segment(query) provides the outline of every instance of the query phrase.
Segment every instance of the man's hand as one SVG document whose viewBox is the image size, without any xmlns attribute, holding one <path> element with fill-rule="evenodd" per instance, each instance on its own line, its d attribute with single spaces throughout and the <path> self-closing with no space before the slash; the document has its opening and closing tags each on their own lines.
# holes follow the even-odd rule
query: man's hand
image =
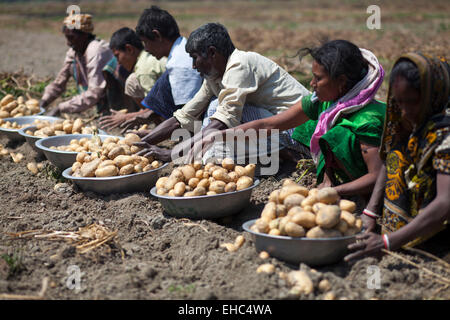
<svg viewBox="0 0 450 320">
<path fill-rule="evenodd" d="M 121 129 L 122 127 L 122 133 L 123 133 L 132 128 L 134 128 L 141 125 L 146 124 L 150 122 L 150 118 L 153 113 L 154 112 L 150 110 L 147 112 L 145 112 L 133 115 L 134 116 L 127 119 L 129 120 L 124 121 L 120 126 Z"/>
<path fill-rule="evenodd" d="M 139 142 L 134 144 L 134 145 L 139 147 L 143 149 L 137 153 L 137 155 L 147 157 L 152 157 L 155 159 L 160 160 L 164 162 L 170 162 L 171 160 L 171 150 L 160 148 L 156 146 L 148 144 L 149 143 L 143 142 Z"/>
<path fill-rule="evenodd" d="M 41 100 L 39 104 L 40 109 L 41 108 L 45 108 L 44 109 L 48 106 L 49 103 L 45 100 Z"/>
<path fill-rule="evenodd" d="M 56 116 L 60 115 L 60 111 L 59 107 L 56 107 L 52 109 L 45 114 L 48 116 Z"/>
<path fill-rule="evenodd" d="M 194 144 L 192 148 L 190 150 L 187 156 L 187 163 L 192 163 L 196 160 L 201 160 L 203 155 L 205 154 L 208 149 L 212 146 L 215 141 L 215 140 L 217 133 L 215 132 L 207 135 L 195 143 Z"/>
<path fill-rule="evenodd" d="M 384 247 L 384 243 L 381 235 L 371 232 L 365 233 L 356 237 L 357 242 L 350 244 L 348 247 L 349 250 L 356 250 L 356 251 L 344 257 L 344 261 L 349 261 L 368 256 L 378 255 L 382 253 L 381 249 L 385 248 Z"/>
<path fill-rule="evenodd" d="M 115 110 L 110 109 L 111 115 L 101 117 L 99 120 L 99 124 L 102 129 L 112 129 L 118 127 L 133 116 L 132 114 L 125 114 Z"/>
</svg>

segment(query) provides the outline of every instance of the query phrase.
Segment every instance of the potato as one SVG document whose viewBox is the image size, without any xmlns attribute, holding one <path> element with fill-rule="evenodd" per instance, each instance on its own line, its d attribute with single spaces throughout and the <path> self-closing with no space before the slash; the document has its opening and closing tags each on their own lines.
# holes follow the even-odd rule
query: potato
<svg viewBox="0 0 450 320">
<path fill-rule="evenodd" d="M 237 165 L 236 165 L 234 169 L 234 173 L 235 172 L 237 173 L 239 177 L 245 176 L 246 174 L 246 169 L 244 167 Z"/>
<path fill-rule="evenodd" d="M 356 210 L 356 204 L 355 202 L 343 199 L 342 198 L 339 202 L 339 206 L 341 210 L 346 211 L 352 213 Z"/>
<path fill-rule="evenodd" d="M 285 205 L 277 204 L 276 207 L 276 215 L 277 217 L 281 217 L 286 216 L 287 212 L 286 206 Z"/>
<path fill-rule="evenodd" d="M 167 195 L 168 191 L 168 190 L 164 188 L 161 188 L 157 189 L 157 194 L 160 195 Z M 185 195 L 186 197 L 186 194 Z"/>
<path fill-rule="evenodd" d="M 217 193 L 213 191 L 208 191 L 206 194 L 206 195 L 211 196 L 212 195 L 216 195 Z"/>
<path fill-rule="evenodd" d="M 307 295 L 313 292 L 314 288 L 314 285 L 312 281 L 306 272 L 298 270 L 299 271 L 292 271 L 287 274 L 286 280 L 289 285 L 293 286 L 293 289 L 300 294 L 305 294 Z"/>
<path fill-rule="evenodd" d="M 212 177 L 216 180 L 224 181 L 226 183 L 230 182 L 231 180 L 229 176 L 225 170 L 226 169 L 220 168 L 222 169 L 217 169 L 212 172 Z"/>
<path fill-rule="evenodd" d="M 343 210 L 341 212 L 340 219 L 346 222 L 349 227 L 354 227 L 355 225 L 356 219 L 354 215 L 347 211 Z"/>
<path fill-rule="evenodd" d="M 311 206 L 306 206 L 302 207 L 304 211 L 313 212 L 313 210 Z"/>
<path fill-rule="evenodd" d="M 100 163 L 101 163 L 101 159 L 97 158 L 96 158 L 89 162 L 84 162 L 80 169 L 80 173 L 82 177 L 94 177 L 95 175 L 95 171 Z"/>
<path fill-rule="evenodd" d="M 355 222 L 355 227 L 359 232 L 362 228 L 362 220 L 359 218 L 357 218 Z"/>
<path fill-rule="evenodd" d="M 210 185 L 210 183 L 208 179 L 202 179 L 198 182 L 197 186 L 200 186 L 206 189 L 208 189 Z M 212 191 L 211 189 L 210 191 Z"/>
<path fill-rule="evenodd" d="M 196 173 L 194 168 L 193 167 L 189 165 L 186 165 L 180 168 L 180 169 L 184 177 L 184 181 L 188 182 L 190 179 L 195 177 L 195 173 Z"/>
<path fill-rule="evenodd" d="M 320 210 L 326 206 L 326 204 L 322 203 L 317 203 L 313 205 L 312 208 L 313 212 L 317 214 Z"/>
<path fill-rule="evenodd" d="M 340 216 L 341 212 L 340 208 L 336 205 L 329 205 L 327 206 L 322 208 L 316 215 L 316 220 L 315 220 L 317 225 L 323 228 L 328 228 L 326 229 L 332 228 L 338 224 L 340 220 Z"/>
<path fill-rule="evenodd" d="M 31 162 L 27 164 L 27 168 L 31 173 L 35 175 L 36 174 L 38 173 L 38 169 L 36 164 L 35 162 Z"/>
<path fill-rule="evenodd" d="M 140 162 L 144 168 L 146 166 L 149 164 L 149 160 L 145 157 L 141 156 L 139 158 L 140 160 Z"/>
<path fill-rule="evenodd" d="M 302 201 L 301 206 L 303 207 L 310 206 L 312 207 L 318 200 L 316 196 L 312 195 L 309 195 Z"/>
<path fill-rule="evenodd" d="M 63 124 L 63 130 L 64 132 L 65 130 L 66 134 L 71 134 L 72 132 L 73 124 L 69 122 L 70 123 L 67 123 Z"/>
<path fill-rule="evenodd" d="M 173 189 L 174 191 L 174 196 L 179 197 L 183 195 L 185 193 L 186 187 L 185 183 L 180 181 L 181 182 L 176 183 Z"/>
<path fill-rule="evenodd" d="M 237 248 L 239 248 L 244 244 L 245 240 L 244 236 L 240 235 L 236 237 L 234 244 Z"/>
<path fill-rule="evenodd" d="M 254 164 L 247 164 L 249 165 L 245 166 L 245 174 L 249 177 L 253 179 L 255 174 L 256 165 Z"/>
<path fill-rule="evenodd" d="M 145 166 L 144 165 L 143 172 L 147 172 L 148 171 L 153 170 L 153 167 L 149 164 Z"/>
<path fill-rule="evenodd" d="M 175 169 L 171 172 L 170 177 L 176 179 L 178 181 L 185 181 L 185 178 L 183 173 L 180 168 L 176 168 L 178 169 Z"/>
<path fill-rule="evenodd" d="M 166 194 L 170 197 L 175 197 L 175 193 L 173 188 L 172 190 L 171 190 Z"/>
<path fill-rule="evenodd" d="M 155 185 L 157 189 L 165 187 L 165 184 L 169 178 L 167 177 L 160 177 L 157 181 Z"/>
<path fill-rule="evenodd" d="M 225 248 L 230 252 L 233 252 L 237 250 L 239 248 L 234 245 L 236 244 L 230 243 L 224 243 L 219 246 Z"/>
<path fill-rule="evenodd" d="M 229 171 L 230 171 L 234 170 L 235 164 L 234 165 L 234 160 L 230 158 L 224 158 L 221 163 L 222 167 Z"/>
<path fill-rule="evenodd" d="M 288 236 L 295 237 L 303 237 L 305 234 L 305 229 L 301 226 L 291 221 L 290 221 L 288 222 L 287 222 L 284 228 L 285 232 Z"/>
<path fill-rule="evenodd" d="M 226 192 L 225 191 L 225 189 L 226 183 L 222 181 L 215 181 L 211 183 L 210 182 L 209 189 L 210 191 L 214 191 L 218 194 Z"/>
<path fill-rule="evenodd" d="M 128 175 L 133 173 L 134 171 L 134 164 L 132 163 L 127 164 L 122 166 L 118 166 L 120 167 L 119 175 Z"/>
<path fill-rule="evenodd" d="M 198 184 L 201 181 L 197 178 L 194 177 L 192 178 L 188 181 L 188 185 L 193 188 L 196 188 Z"/>
<path fill-rule="evenodd" d="M 248 188 L 253 185 L 253 180 L 251 177 L 245 176 L 241 176 L 236 183 L 237 187 L 236 189 L 237 191 L 242 190 Z"/>
<path fill-rule="evenodd" d="M 291 179 L 288 178 L 284 179 L 284 180 L 282 184 L 282 187 L 289 185 L 297 185 L 297 183 Z"/>
<path fill-rule="evenodd" d="M 207 163 L 204 167 L 204 171 L 207 171 L 208 172 L 210 168 L 215 166 L 215 164 L 211 162 Z"/>
<path fill-rule="evenodd" d="M 203 172 L 205 172 L 201 169 L 200 169 L 196 171 L 195 176 L 197 178 L 200 180 L 203 179 Z"/>
<path fill-rule="evenodd" d="M 328 238 L 341 237 L 342 235 L 338 230 L 321 228 L 320 226 L 317 226 L 312 228 L 306 233 L 306 237 L 309 238 Z"/>
<path fill-rule="evenodd" d="M 231 182 L 235 182 L 236 183 L 239 178 L 239 176 L 236 172 L 232 171 L 228 173 L 228 175 L 230 179 Z"/>
<path fill-rule="evenodd" d="M 275 272 L 275 266 L 272 264 L 263 264 L 258 267 L 256 271 L 258 273 L 266 273 L 270 274 Z"/>
<path fill-rule="evenodd" d="M 313 189 L 309 190 L 308 196 L 317 196 L 317 192 L 320 190 L 317 188 L 311 188 Z"/>
<path fill-rule="evenodd" d="M 276 203 L 280 203 L 278 199 L 279 198 L 279 194 L 281 190 L 279 189 L 272 191 L 269 196 L 269 201 L 271 201 Z"/>
<path fill-rule="evenodd" d="M 345 221 L 341 219 L 339 222 L 334 228 L 339 231 L 343 234 L 347 231 L 349 227 L 348 228 L 348 224 Z"/>
<path fill-rule="evenodd" d="M 316 196 L 317 196 L 318 201 L 327 204 L 334 204 L 339 201 L 339 196 L 337 192 L 334 188 L 328 187 L 321 189 L 318 191 Z"/>
<path fill-rule="evenodd" d="M 196 171 L 200 170 L 202 167 L 202 162 L 200 161 L 194 161 L 194 163 L 190 164 L 194 169 Z"/>
<path fill-rule="evenodd" d="M 316 217 L 313 213 L 301 210 L 299 211 L 295 210 L 297 211 L 295 213 L 291 215 L 291 219 L 290 217 L 291 222 L 295 223 L 303 227 L 308 229 L 312 228 L 316 226 Z M 296 209 L 296 207 L 292 208 Z"/>
<path fill-rule="evenodd" d="M 129 134 L 126 134 L 124 139 L 122 139 L 122 141 L 131 147 L 134 143 L 141 142 L 141 138 L 136 134 L 132 133 L 127 133 Z"/>
<path fill-rule="evenodd" d="M 157 160 L 155 160 L 151 163 L 151 167 L 154 169 L 156 169 L 162 166 L 162 162 Z"/>
<path fill-rule="evenodd" d="M 329 292 L 327 291 L 331 290 L 331 286 L 330 282 L 326 279 L 324 279 L 320 281 L 318 285 L 318 289 L 322 292 L 324 293 L 325 292 Z"/>
<path fill-rule="evenodd" d="M 203 177 L 204 179 L 208 179 L 210 176 L 209 172 L 205 171 L 203 173 Z"/>
<path fill-rule="evenodd" d="M 117 175 L 119 172 L 118 168 L 114 165 L 104 165 L 106 166 L 98 167 L 95 171 L 95 176 L 98 177 L 104 177 L 117 176 Z"/>
<path fill-rule="evenodd" d="M 72 129 L 72 133 L 81 132 L 81 130 L 83 126 L 83 121 L 79 118 L 78 118 L 73 122 Z"/>
<path fill-rule="evenodd" d="M 278 229 L 280 221 L 281 218 L 277 218 L 272 220 L 269 222 L 269 228 L 272 229 Z"/>
<path fill-rule="evenodd" d="M 197 196 L 201 196 L 206 195 L 206 189 L 200 186 L 197 186 L 193 191 L 194 195 Z"/>
<path fill-rule="evenodd" d="M 169 190 L 173 189 L 175 185 L 179 182 L 180 182 L 180 181 L 173 177 L 169 177 L 164 184 L 164 188 L 168 190 Z"/>
<path fill-rule="evenodd" d="M 143 170 L 144 166 L 140 163 L 139 163 L 135 165 L 134 166 L 134 172 L 139 173 L 143 172 Z"/>
<path fill-rule="evenodd" d="M 10 116 L 9 112 L 3 110 L 1 111 L 0 112 L 0 118 L 8 118 Z"/>
<path fill-rule="evenodd" d="M 76 159 L 77 162 L 83 163 L 86 156 L 87 156 L 89 155 L 85 152 L 81 152 L 77 154 Z"/>
<path fill-rule="evenodd" d="M 82 164 L 83 163 L 76 161 L 78 162 L 74 162 L 71 168 L 72 172 L 75 172 L 76 170 L 81 168 Z"/>
<path fill-rule="evenodd" d="M 257 231 L 257 232 L 264 233 L 268 233 L 269 231 L 269 227 L 268 223 L 263 220 L 259 219 L 258 218 L 255 222 L 255 227 Z"/>
<path fill-rule="evenodd" d="M 290 218 L 289 216 L 285 216 L 285 217 L 280 218 L 279 226 L 278 229 L 280 230 L 281 234 L 285 234 L 285 227 L 288 222 L 290 222 Z"/>
<path fill-rule="evenodd" d="M 10 94 L 6 94 L 2 99 L 0 102 L 0 105 L 3 106 L 4 106 L 13 101 L 14 101 L 14 96 Z"/>
<path fill-rule="evenodd" d="M 284 199 L 284 202 L 283 202 L 286 207 L 287 211 L 288 210 L 295 206 L 300 206 L 301 204 L 305 199 L 306 198 L 302 195 L 295 193 L 296 194 L 291 194 Z"/>
<path fill-rule="evenodd" d="M 271 230 L 267 233 L 270 235 L 281 235 L 281 231 L 279 229 L 275 228 L 273 229 L 269 229 Z"/>
<path fill-rule="evenodd" d="M 125 155 L 126 153 L 126 151 L 124 147 L 122 146 L 117 146 L 115 147 L 109 151 L 108 156 L 109 159 L 113 160 L 117 157 L 121 155 Z"/>
<path fill-rule="evenodd" d="M 276 211 L 276 203 L 272 202 L 268 202 L 265 206 L 261 214 L 261 218 L 267 219 L 268 221 L 273 220 L 276 218 L 277 218 Z"/>
<path fill-rule="evenodd" d="M 290 195 L 292 194 L 296 194 L 296 193 L 304 196 L 307 195 L 308 190 L 307 189 L 307 188 L 297 185 L 288 185 L 286 186 L 281 188 L 280 192 L 278 196 L 278 201 L 282 203 L 284 203 L 285 198 Z"/>
<path fill-rule="evenodd" d="M 128 155 L 118 155 L 113 159 L 114 163 L 117 167 L 121 168 L 127 165 L 133 165 L 133 169 L 134 168 L 133 161 L 132 157 Z"/>
<path fill-rule="evenodd" d="M 225 187 L 224 191 L 227 192 L 231 192 L 236 191 L 237 186 L 235 182 L 229 182 Z"/>
</svg>

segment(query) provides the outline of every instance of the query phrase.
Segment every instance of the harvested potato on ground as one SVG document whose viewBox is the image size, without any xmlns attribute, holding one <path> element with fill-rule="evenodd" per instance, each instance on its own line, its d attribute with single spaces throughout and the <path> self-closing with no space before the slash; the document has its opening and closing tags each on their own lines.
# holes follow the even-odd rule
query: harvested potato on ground
<svg viewBox="0 0 450 320">
<path fill-rule="evenodd" d="M 36 174 L 37 174 L 39 170 L 38 171 L 37 164 L 35 162 L 31 162 L 27 164 L 27 168 L 31 173 L 35 175 Z"/>
<path fill-rule="evenodd" d="M 269 258 L 269 254 L 265 251 L 261 251 L 259 255 L 259 256 L 261 259 L 265 259 Z"/>
<path fill-rule="evenodd" d="M 258 267 L 256 271 L 258 273 L 266 273 L 270 274 L 275 272 L 275 266 L 272 264 L 263 264 Z"/>
<path fill-rule="evenodd" d="M 313 282 L 312 281 L 308 275 L 303 271 L 297 270 L 299 271 L 292 271 L 288 273 L 286 279 L 288 284 L 294 288 L 296 288 L 299 293 L 302 294 L 309 294 L 313 292 L 314 288 Z"/>
</svg>

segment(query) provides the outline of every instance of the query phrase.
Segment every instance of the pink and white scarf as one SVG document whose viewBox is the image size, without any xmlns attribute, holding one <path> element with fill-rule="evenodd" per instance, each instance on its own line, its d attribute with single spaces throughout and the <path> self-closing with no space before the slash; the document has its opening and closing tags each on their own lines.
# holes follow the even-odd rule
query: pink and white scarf
<svg viewBox="0 0 450 320">
<path fill-rule="evenodd" d="M 365 77 L 360 81 L 341 98 L 320 114 L 319 120 L 314 133 L 311 138 L 310 144 L 310 148 L 313 159 L 317 166 L 321 153 L 319 144 L 319 140 L 327 131 L 333 127 L 341 115 L 345 114 L 349 114 L 359 110 L 372 101 L 375 95 L 382 83 L 384 78 L 384 70 L 375 55 L 367 49 L 359 48 L 364 58 L 368 61 L 369 69 Z M 315 92 L 311 98 L 312 102 L 318 101 Z"/>
</svg>

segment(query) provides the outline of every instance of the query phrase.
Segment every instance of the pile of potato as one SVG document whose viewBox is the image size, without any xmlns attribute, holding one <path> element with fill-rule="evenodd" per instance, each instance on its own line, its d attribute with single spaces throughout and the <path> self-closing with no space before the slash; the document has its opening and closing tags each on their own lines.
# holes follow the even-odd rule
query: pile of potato
<svg viewBox="0 0 450 320">
<path fill-rule="evenodd" d="M 39 101 L 35 99 L 30 99 L 26 101 L 23 96 L 18 97 L 16 101 L 13 95 L 7 94 L 1 99 L 0 104 L 0 118 L 18 117 L 32 115 L 36 114 L 40 112 Z"/>
<path fill-rule="evenodd" d="M 74 120 L 65 119 L 67 120 L 58 120 L 51 123 L 47 121 L 42 121 L 36 125 L 36 129 L 34 132 L 30 130 L 26 130 L 25 133 L 34 136 L 42 138 L 58 135 L 71 134 L 93 134 L 97 132 L 97 127 L 93 126 L 85 126 L 82 119 L 78 118 Z"/>
<path fill-rule="evenodd" d="M 253 180 L 255 172 L 255 164 L 250 164 L 244 167 L 243 166 L 235 165 L 233 160 L 229 158 L 224 158 L 220 166 L 213 163 L 208 163 L 204 166 L 197 162 L 179 167 L 173 170 L 169 177 L 163 177 L 159 178 L 156 184 L 157 194 L 172 197 L 188 197 L 209 195 L 213 195 L 241 190 L 249 187 L 253 185 Z"/>
<path fill-rule="evenodd" d="M 264 233 L 272 235 L 284 235 L 294 237 L 321 238 L 329 238 L 353 235 L 361 231 L 362 226 L 362 220 L 354 216 L 354 212 L 356 208 L 356 203 L 348 200 L 341 199 L 334 188 L 313 189 L 309 190 L 288 179 L 284 181 L 282 188 L 272 192 L 269 197 L 269 201 L 264 208 L 259 219 L 257 219 L 251 228 L 254 232 Z"/>
<path fill-rule="evenodd" d="M 111 143 L 117 144 L 121 139 L 118 137 L 108 137 L 102 142 L 98 135 L 93 135 L 91 138 L 72 139 L 68 145 L 56 146 L 51 146 L 50 149 L 62 151 L 73 152 L 98 152 L 102 153 L 103 151 L 102 146 Z M 139 151 L 139 148 L 135 146 L 128 147 L 127 144 L 126 150 L 129 154 L 133 154 Z"/>
<path fill-rule="evenodd" d="M 132 133 L 128 133 L 123 140 L 116 137 L 108 137 L 102 143 L 97 135 L 89 141 L 83 140 L 83 146 L 96 150 L 89 155 L 86 151 L 79 152 L 76 157 L 76 161 L 72 166 L 71 174 L 76 177 L 106 177 L 122 175 L 126 175 L 143 172 L 159 168 L 162 164 L 162 162 L 141 156 L 135 155 L 140 149 L 132 144 L 141 141 L 140 137 Z M 75 144 L 76 140 L 72 140 L 75 149 L 82 144 Z"/>
</svg>

